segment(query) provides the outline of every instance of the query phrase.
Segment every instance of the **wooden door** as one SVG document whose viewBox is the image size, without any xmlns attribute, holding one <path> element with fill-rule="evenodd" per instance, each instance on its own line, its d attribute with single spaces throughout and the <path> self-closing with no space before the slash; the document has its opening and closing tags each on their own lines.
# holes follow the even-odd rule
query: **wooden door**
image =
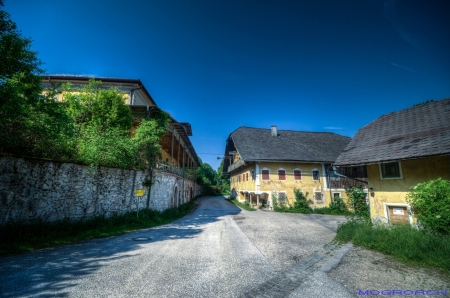
<svg viewBox="0 0 450 298">
<path fill-rule="evenodd" d="M 409 224 L 409 216 L 408 211 L 406 206 L 388 206 L 389 214 L 389 219 L 392 224 Z"/>
</svg>

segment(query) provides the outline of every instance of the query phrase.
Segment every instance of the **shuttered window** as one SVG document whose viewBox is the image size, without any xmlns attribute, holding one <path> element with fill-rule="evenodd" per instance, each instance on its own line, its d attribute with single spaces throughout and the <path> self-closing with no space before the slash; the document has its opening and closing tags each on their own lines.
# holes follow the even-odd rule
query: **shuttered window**
<svg viewBox="0 0 450 298">
<path fill-rule="evenodd" d="M 285 170 L 283 169 L 282 169 L 278 170 L 279 181 L 280 180 L 286 180 Z"/>
<path fill-rule="evenodd" d="M 301 180 L 301 170 L 294 170 L 294 179 L 297 180 Z"/>
<path fill-rule="evenodd" d="M 267 170 L 262 170 L 262 180 L 269 180 L 269 170 L 265 169 Z"/>
</svg>

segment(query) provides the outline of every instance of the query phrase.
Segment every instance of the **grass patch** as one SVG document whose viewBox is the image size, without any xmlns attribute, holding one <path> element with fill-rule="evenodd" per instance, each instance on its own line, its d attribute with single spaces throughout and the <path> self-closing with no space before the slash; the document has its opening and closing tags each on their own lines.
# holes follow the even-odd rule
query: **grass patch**
<svg viewBox="0 0 450 298">
<path fill-rule="evenodd" d="M 241 208 L 248 211 L 256 211 L 256 209 L 252 208 L 247 201 L 244 204 L 239 202 L 238 200 L 234 199 L 228 199 L 226 200 Z"/>
<path fill-rule="evenodd" d="M 55 246 L 72 243 L 82 240 L 120 235 L 135 230 L 152 227 L 169 223 L 190 213 L 195 207 L 194 199 L 189 202 L 181 205 L 177 208 L 171 208 L 161 212 L 153 210 L 140 210 L 138 219 L 135 211 L 107 218 L 103 217 L 97 217 L 86 220 L 73 221 L 67 220 L 52 222 L 37 221 L 29 224 L 11 223 L 0 227 L 0 256 L 2 256 L 29 251 L 42 248 Z"/>
<path fill-rule="evenodd" d="M 375 226 L 368 222 L 351 220 L 340 225 L 337 232 L 336 240 L 346 242 L 351 241 L 356 245 L 371 249 L 394 256 L 398 260 L 408 263 L 412 263 L 427 266 L 433 266 L 443 268 L 450 275 L 450 236 L 444 236 L 422 230 L 419 230 L 409 225 L 396 225 L 388 227 L 379 225 Z"/>
</svg>

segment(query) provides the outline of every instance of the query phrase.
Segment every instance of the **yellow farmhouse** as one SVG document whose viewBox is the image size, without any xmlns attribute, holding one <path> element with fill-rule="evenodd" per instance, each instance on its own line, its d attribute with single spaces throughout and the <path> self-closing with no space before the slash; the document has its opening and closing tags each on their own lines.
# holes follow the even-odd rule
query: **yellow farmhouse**
<svg viewBox="0 0 450 298">
<path fill-rule="evenodd" d="M 414 219 L 406 200 L 406 195 L 410 188 L 420 183 L 439 178 L 450 180 L 450 98 L 418 105 L 382 116 L 360 129 L 344 151 L 340 155 L 337 159 L 335 165 L 340 167 L 359 166 L 363 165 L 367 166 L 367 176 L 369 184 L 371 217 L 386 221 L 402 223 L 413 223 Z"/>
<path fill-rule="evenodd" d="M 159 170 L 170 173 L 181 178 L 183 182 L 180 187 L 175 187 L 172 197 L 172 201 L 169 207 L 175 207 L 199 193 L 193 187 L 186 187 L 184 181 L 189 180 L 191 185 L 195 185 L 196 171 L 200 163 L 199 159 L 189 137 L 192 136 L 192 129 L 190 124 L 186 122 L 179 122 L 171 117 L 167 129 L 167 133 L 162 137 L 160 142 L 161 148 L 161 159 L 158 163 Z M 139 124 L 141 119 L 149 118 L 159 108 L 143 84 L 139 79 L 132 79 L 101 77 L 94 77 L 94 79 L 102 82 L 101 88 L 110 88 L 115 87 L 124 93 L 124 102 L 129 105 L 134 122 L 131 130 L 131 134 Z M 43 88 L 49 90 L 53 89 L 63 83 L 72 83 L 74 87 L 80 88 L 87 85 L 91 77 L 72 75 L 45 75 L 42 82 Z M 59 94 L 57 100 L 62 101 L 64 94 Z"/>
<path fill-rule="evenodd" d="M 292 205 L 294 201 L 294 189 L 300 189 L 304 194 L 308 193 L 307 199 L 313 209 L 328 206 L 332 197 L 343 196 L 344 192 L 344 186 L 353 181 L 346 181 L 334 179 L 327 179 L 327 173 L 331 165 L 350 141 L 349 137 L 327 132 L 307 132 L 283 130 L 278 130 L 276 126 L 272 126 L 271 129 L 240 127 L 230 134 L 226 142 L 223 172 L 229 174 L 231 185 L 231 195 L 241 201 L 247 200 L 253 205 L 257 205 L 266 208 L 273 208 L 273 197 L 280 203 Z M 364 175 L 363 170 L 357 173 L 363 179 Z"/>
</svg>

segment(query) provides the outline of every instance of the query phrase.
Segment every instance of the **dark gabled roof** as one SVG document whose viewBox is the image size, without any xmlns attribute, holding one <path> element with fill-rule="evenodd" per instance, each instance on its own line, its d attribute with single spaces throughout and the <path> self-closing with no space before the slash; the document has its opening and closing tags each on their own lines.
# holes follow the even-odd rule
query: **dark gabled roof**
<svg viewBox="0 0 450 298">
<path fill-rule="evenodd" d="M 334 162 L 340 153 L 350 141 L 349 137 L 326 132 L 307 132 L 284 130 L 278 130 L 278 136 L 271 136 L 271 129 L 266 129 L 245 127 L 241 127 L 229 134 L 239 154 L 244 161 L 295 161 L 318 162 Z"/>
<path fill-rule="evenodd" d="M 347 147 L 340 155 L 336 161 L 335 165 L 355 165 L 424 157 L 429 156 L 450 154 L 450 98 L 442 100 L 423 104 L 388 114 L 382 116 L 360 129 Z"/>
</svg>

